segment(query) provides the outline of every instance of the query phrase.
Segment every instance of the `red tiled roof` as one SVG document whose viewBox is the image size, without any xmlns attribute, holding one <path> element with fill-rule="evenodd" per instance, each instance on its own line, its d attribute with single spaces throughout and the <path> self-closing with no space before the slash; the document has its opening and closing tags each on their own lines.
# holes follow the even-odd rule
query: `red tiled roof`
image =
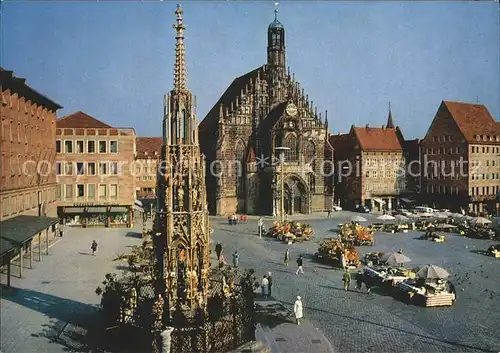
<svg viewBox="0 0 500 353">
<path fill-rule="evenodd" d="M 402 150 L 402 146 L 399 138 L 398 137 L 398 128 L 391 128 L 353 127 L 352 130 L 360 144 L 362 151 L 398 151 Z"/>
<path fill-rule="evenodd" d="M 136 151 L 139 158 L 143 156 L 155 156 L 155 151 L 157 154 L 157 156 L 160 156 L 163 139 L 162 137 L 136 137 Z"/>
<path fill-rule="evenodd" d="M 476 142 L 475 135 L 500 136 L 500 123 L 495 121 L 489 112 L 486 106 L 479 104 L 475 104 L 459 102 L 443 101 L 443 103 L 457 124 L 467 141 L 472 142 L 472 141 Z"/>
<path fill-rule="evenodd" d="M 104 123 L 80 111 L 79 111 L 72 114 L 57 120 L 56 125 L 57 128 L 112 128 L 111 126 Z"/>
</svg>

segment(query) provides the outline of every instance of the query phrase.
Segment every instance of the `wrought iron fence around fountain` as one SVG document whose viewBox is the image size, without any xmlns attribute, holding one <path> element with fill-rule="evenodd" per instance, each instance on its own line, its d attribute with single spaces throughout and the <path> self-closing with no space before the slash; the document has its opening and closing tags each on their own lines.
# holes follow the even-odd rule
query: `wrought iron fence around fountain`
<svg viewBox="0 0 500 353">
<path fill-rule="evenodd" d="M 169 326 L 174 328 L 171 337 L 171 352 L 182 353 L 216 353 L 230 351 L 250 341 L 255 339 L 254 301 L 252 284 L 233 284 L 229 286 L 222 280 L 222 276 L 214 276 L 210 281 L 210 292 L 208 296 L 206 311 L 197 311 L 185 310 L 179 305 L 169 317 L 164 319 L 162 329 Z M 112 283 L 113 290 L 102 297 L 103 311 L 108 327 L 117 327 L 126 334 L 120 335 L 121 344 L 130 347 L 132 340 L 134 346 L 149 351 L 153 341 L 158 342 L 153 347 L 160 347 L 160 330 L 151 330 L 155 321 L 154 311 L 155 291 L 151 281 L 143 281 L 139 279 L 123 281 L 117 280 Z"/>
</svg>

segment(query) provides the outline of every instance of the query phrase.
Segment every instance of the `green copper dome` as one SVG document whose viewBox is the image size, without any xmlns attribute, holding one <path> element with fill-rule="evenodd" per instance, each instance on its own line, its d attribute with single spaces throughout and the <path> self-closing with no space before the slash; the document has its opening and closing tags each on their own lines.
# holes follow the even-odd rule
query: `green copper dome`
<svg viewBox="0 0 500 353">
<path fill-rule="evenodd" d="M 284 28 L 283 24 L 277 19 L 278 9 L 276 9 L 274 10 L 275 14 L 275 18 L 273 22 L 269 25 L 269 29 L 277 28 L 282 29 Z"/>
</svg>

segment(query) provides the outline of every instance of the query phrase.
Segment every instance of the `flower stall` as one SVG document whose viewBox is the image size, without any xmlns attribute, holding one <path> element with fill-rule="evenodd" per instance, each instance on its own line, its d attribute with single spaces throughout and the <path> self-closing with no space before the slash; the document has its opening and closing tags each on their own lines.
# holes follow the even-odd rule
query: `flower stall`
<svg viewBox="0 0 500 353">
<path fill-rule="evenodd" d="M 279 221 L 274 221 L 272 226 L 266 234 L 266 236 L 273 237 L 277 239 L 281 240 L 285 242 L 301 242 L 309 239 L 313 237 L 313 230 L 311 225 L 304 223 L 293 221 L 285 221 L 282 225 Z"/>
</svg>

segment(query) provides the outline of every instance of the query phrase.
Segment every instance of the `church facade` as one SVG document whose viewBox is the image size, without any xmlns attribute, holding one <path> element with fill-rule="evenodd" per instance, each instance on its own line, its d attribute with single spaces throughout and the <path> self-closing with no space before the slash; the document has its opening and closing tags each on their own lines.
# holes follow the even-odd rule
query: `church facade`
<svg viewBox="0 0 500 353">
<path fill-rule="evenodd" d="M 278 215 L 282 210 L 289 214 L 329 210 L 332 206 L 332 184 L 333 150 L 328 141 L 328 131 L 327 110 L 322 117 L 286 65 L 285 34 L 284 26 L 277 20 L 277 10 L 275 10 L 275 18 L 268 28 L 267 63 L 235 79 L 199 125 L 200 147 L 207 161 L 206 178 L 208 206 L 211 214 L 224 215 L 236 213 Z"/>
</svg>

